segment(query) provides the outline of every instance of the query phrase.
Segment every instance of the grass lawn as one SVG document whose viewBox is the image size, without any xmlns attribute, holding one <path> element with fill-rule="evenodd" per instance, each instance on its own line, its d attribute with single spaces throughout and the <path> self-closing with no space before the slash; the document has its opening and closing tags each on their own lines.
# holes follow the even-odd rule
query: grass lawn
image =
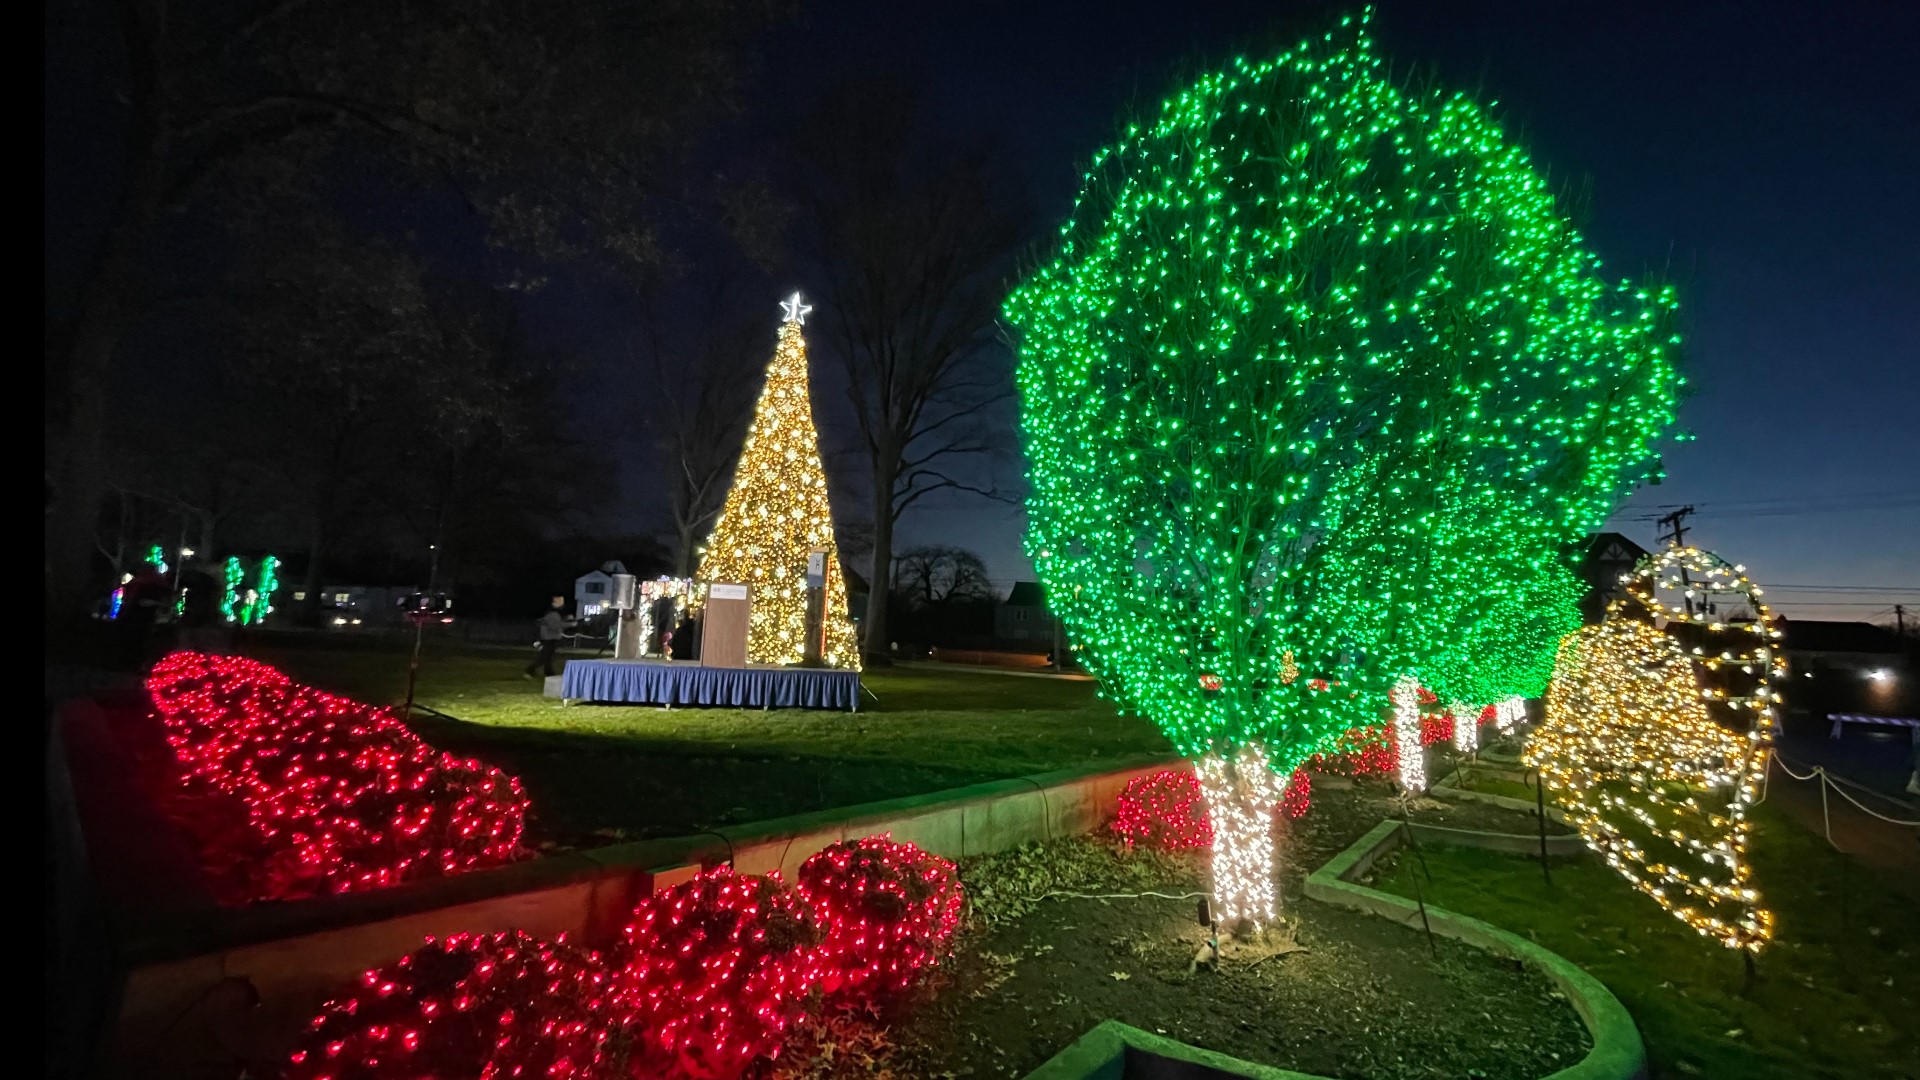
<svg viewBox="0 0 1920 1080">
<path fill-rule="evenodd" d="M 1607 984 L 1633 1014 L 1647 1043 L 1655 1077 L 1800 1078 L 1909 1078 L 1920 1076 L 1920 928 L 1911 905 L 1850 859 L 1766 804 L 1756 811 L 1752 851 L 1758 888 L 1777 918 L 1777 937 L 1757 959 L 1759 980 L 1750 996 L 1742 996 L 1743 972 L 1738 955 L 1696 935 L 1593 858 L 1555 864 L 1550 888 L 1535 861 L 1474 849 L 1424 847 L 1431 882 L 1420 881 L 1427 901 L 1528 936 L 1580 965 Z M 1382 874 L 1378 887 L 1411 897 L 1417 861 L 1402 858 Z"/>
<path fill-rule="evenodd" d="M 862 681 L 879 699 L 865 698 L 858 713 L 578 705 L 564 708 L 520 674 L 532 650 L 492 650 L 429 642 L 415 700 L 438 714 L 415 712 L 414 728 L 438 747 L 493 763 L 522 777 L 534 802 L 534 839 L 569 844 L 666 835 L 1157 753 L 1173 754 L 1163 737 L 1145 720 L 1121 717 L 1094 693 L 1094 684 L 963 669 L 906 668 L 869 671 Z M 245 651 L 305 682 L 364 701 L 388 705 L 405 697 L 406 651 L 400 642 L 287 635 L 254 643 Z"/>
<path fill-rule="evenodd" d="M 1474 773 L 1470 771 L 1463 786 L 1466 790 L 1518 799 L 1531 803 L 1536 800 L 1536 793 L 1533 787 L 1524 782 L 1482 773 Z"/>
</svg>

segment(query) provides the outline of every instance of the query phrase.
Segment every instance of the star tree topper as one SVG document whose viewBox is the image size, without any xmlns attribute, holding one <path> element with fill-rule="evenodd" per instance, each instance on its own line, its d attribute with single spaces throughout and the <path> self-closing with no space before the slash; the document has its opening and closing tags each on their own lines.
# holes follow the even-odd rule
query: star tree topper
<svg viewBox="0 0 1920 1080">
<path fill-rule="evenodd" d="M 813 307 L 802 302 L 800 293 L 796 291 L 788 300 L 780 302 L 785 314 L 784 321 L 803 325 L 805 317 L 812 311 Z"/>
</svg>

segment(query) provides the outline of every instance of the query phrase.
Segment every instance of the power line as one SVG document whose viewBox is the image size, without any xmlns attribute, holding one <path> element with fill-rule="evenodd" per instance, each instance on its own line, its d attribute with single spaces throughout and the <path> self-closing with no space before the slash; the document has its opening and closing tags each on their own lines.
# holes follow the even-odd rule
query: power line
<svg viewBox="0 0 1920 1080">
<path fill-rule="evenodd" d="M 1920 585 L 1846 585 L 1796 584 L 1760 582 L 1764 588 L 1771 591 L 1785 590 L 1802 591 L 1865 592 L 1904 593 L 1911 592 L 1920 592 Z"/>
<path fill-rule="evenodd" d="M 1785 604 L 1795 607 L 1814 607 L 1818 606 L 1831 607 L 1885 607 L 1877 601 L 1804 601 L 1786 600 Z M 1890 611 L 1891 607 L 1885 609 Z"/>
<path fill-rule="evenodd" d="M 1743 500 L 1713 500 L 1696 503 L 1697 506 L 1737 507 L 1805 505 L 1838 501 L 1844 502 L 1870 500 L 1920 498 L 1920 490 L 1904 490 L 1873 492 L 1836 493 L 1824 495 L 1777 497 Z M 1673 509 L 1683 504 L 1655 504 L 1658 509 Z"/>
<path fill-rule="evenodd" d="M 1699 502 L 1690 506 L 1696 513 L 1717 518 L 1744 518 L 1778 516 L 1806 513 L 1851 512 L 1902 508 L 1920 504 L 1920 493 L 1903 492 L 1842 497 L 1740 502 Z M 1660 521 L 1673 515 L 1659 513 L 1660 510 L 1680 510 L 1686 508 L 1673 504 L 1663 504 L 1653 507 L 1622 507 L 1609 516 L 1614 519 L 1645 521 Z"/>
</svg>

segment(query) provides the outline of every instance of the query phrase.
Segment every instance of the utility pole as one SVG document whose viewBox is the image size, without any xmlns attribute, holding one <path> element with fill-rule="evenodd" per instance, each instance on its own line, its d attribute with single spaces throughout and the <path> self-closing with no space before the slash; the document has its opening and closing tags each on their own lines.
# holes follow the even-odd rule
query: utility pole
<svg viewBox="0 0 1920 1080">
<path fill-rule="evenodd" d="M 1683 546 L 1685 529 L 1684 520 L 1695 512 L 1695 507 L 1690 504 L 1676 508 L 1668 514 L 1658 519 L 1658 523 L 1665 530 L 1658 536 L 1659 540 L 1670 540 L 1673 546 L 1677 548 Z M 1685 609 L 1690 618 L 1694 613 L 1694 600 L 1690 594 L 1684 598 Z M 1689 574 L 1683 569 L 1681 575 L 1683 584 L 1688 586 L 1687 593 L 1691 593 L 1691 583 Z"/>
<path fill-rule="evenodd" d="M 1894 612 L 1896 619 L 1897 632 L 1903 639 L 1906 633 L 1904 622 L 1904 606 L 1897 603 L 1894 607 Z"/>
<path fill-rule="evenodd" d="M 1664 529 L 1657 538 L 1664 541 L 1670 539 L 1674 547 L 1684 546 L 1685 519 L 1695 513 L 1695 507 L 1687 505 L 1675 509 L 1670 513 L 1658 519 L 1658 524 Z"/>
</svg>

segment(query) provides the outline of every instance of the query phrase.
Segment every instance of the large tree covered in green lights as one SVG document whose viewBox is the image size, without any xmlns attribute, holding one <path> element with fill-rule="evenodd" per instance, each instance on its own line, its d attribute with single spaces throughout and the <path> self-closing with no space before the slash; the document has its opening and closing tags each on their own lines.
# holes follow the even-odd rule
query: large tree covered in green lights
<svg viewBox="0 0 1920 1080">
<path fill-rule="evenodd" d="M 1621 492 L 1657 465 L 1650 446 L 1673 416 L 1679 384 L 1671 291 L 1607 280 L 1526 153 L 1469 97 L 1395 79 L 1358 17 L 1269 61 L 1240 60 L 1181 91 L 1093 160 L 1055 256 L 1019 285 L 1005 308 L 1019 335 L 1023 430 L 1030 467 L 1029 548 L 1053 606 L 1112 697 L 1155 721 L 1198 766 L 1215 824 L 1215 908 L 1224 918 L 1257 924 L 1274 916 L 1269 808 L 1296 766 L 1349 728 L 1379 722 L 1392 692 L 1418 684 L 1461 702 L 1539 691 L 1574 609 L 1564 550 L 1605 518 Z"/>
</svg>

